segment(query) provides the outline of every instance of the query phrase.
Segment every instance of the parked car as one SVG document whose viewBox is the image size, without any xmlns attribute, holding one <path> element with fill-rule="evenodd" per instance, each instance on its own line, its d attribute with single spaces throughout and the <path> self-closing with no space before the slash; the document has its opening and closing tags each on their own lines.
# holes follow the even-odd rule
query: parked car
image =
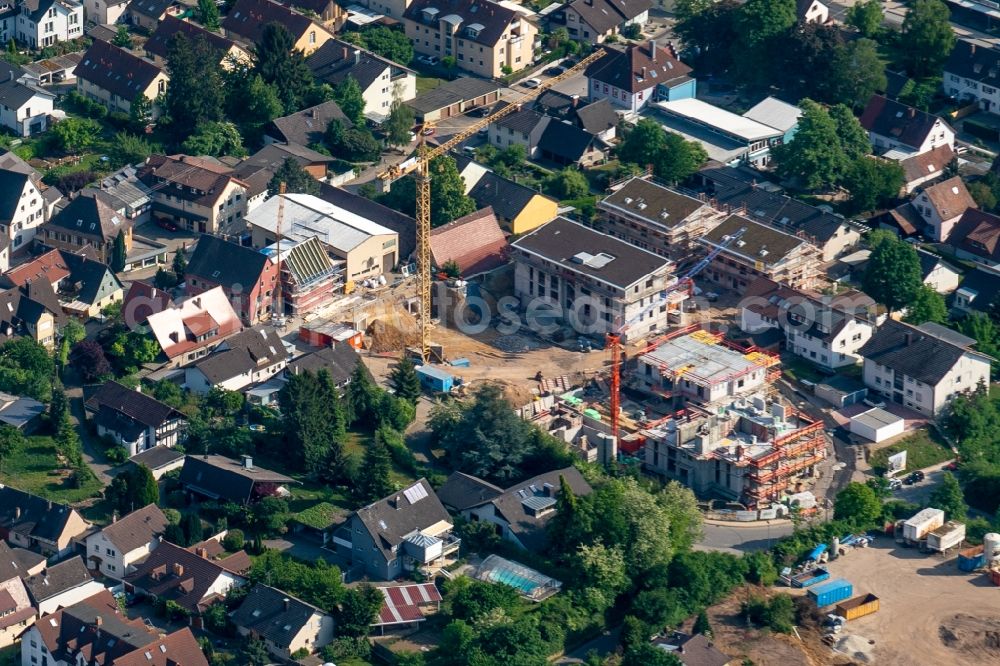
<svg viewBox="0 0 1000 666">
<path fill-rule="evenodd" d="M 530 78 L 522 82 L 522 85 L 527 88 L 532 89 L 539 87 L 541 85 L 541 81 L 536 78 Z"/>
</svg>

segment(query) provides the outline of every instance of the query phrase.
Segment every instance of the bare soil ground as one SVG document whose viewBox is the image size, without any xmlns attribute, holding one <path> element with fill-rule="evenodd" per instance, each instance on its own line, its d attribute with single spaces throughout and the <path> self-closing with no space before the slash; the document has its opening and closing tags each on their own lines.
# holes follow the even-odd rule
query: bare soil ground
<svg viewBox="0 0 1000 666">
<path fill-rule="evenodd" d="M 918 550 L 900 548 L 888 538 L 880 537 L 872 548 L 857 550 L 829 564 L 831 575 L 844 578 L 854 583 L 854 596 L 870 592 L 880 597 L 880 611 L 848 623 L 845 633 L 858 635 L 874 642 L 872 663 L 889 666 L 909 666 L 913 664 L 949 664 L 975 666 L 1000 663 L 1000 590 L 991 584 L 983 573 L 968 574 L 958 570 L 954 553 L 948 556 L 922 554 Z"/>
</svg>

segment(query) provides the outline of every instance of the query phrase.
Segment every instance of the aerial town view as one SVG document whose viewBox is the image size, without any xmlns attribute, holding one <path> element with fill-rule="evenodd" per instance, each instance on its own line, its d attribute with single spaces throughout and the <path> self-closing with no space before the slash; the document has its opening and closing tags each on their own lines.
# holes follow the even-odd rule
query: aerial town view
<svg viewBox="0 0 1000 666">
<path fill-rule="evenodd" d="M 0 0 L 0 666 L 831 666 L 1000 665 L 1000 4 L 980 0 Z"/>
</svg>

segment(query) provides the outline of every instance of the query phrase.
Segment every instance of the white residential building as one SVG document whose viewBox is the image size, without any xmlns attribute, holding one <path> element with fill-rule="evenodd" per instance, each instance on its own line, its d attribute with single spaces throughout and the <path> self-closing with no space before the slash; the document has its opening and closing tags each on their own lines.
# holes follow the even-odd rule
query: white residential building
<svg viewBox="0 0 1000 666">
<path fill-rule="evenodd" d="M 885 322 L 858 352 L 864 358 L 863 381 L 874 394 L 930 417 L 938 416 L 956 395 L 975 390 L 980 384 L 989 385 L 991 357 L 973 350 L 974 340 L 938 324 L 926 323 L 918 327 L 889 319 Z"/>
<path fill-rule="evenodd" d="M 836 297 L 827 297 L 814 293 L 799 291 L 765 278 L 758 278 L 748 288 L 741 303 L 739 327 L 745 332 L 756 333 L 772 328 L 780 329 L 786 337 L 788 350 L 818 365 L 831 369 L 854 365 L 860 362 L 858 351 L 873 335 L 876 327 L 875 302 L 865 294 L 855 291 L 847 292 Z"/>
<path fill-rule="evenodd" d="M 103 529 L 88 536 L 86 540 L 86 561 L 89 568 L 98 570 L 103 576 L 120 581 L 129 571 L 130 565 L 144 558 L 156 548 L 168 522 L 161 510 L 153 503 L 115 521 Z"/>
<path fill-rule="evenodd" d="M 84 14 L 84 6 L 75 0 L 37 0 L 33 1 L 21 1 L 16 19 L 14 39 L 33 49 L 38 49 L 51 46 L 58 42 L 76 39 L 83 36 Z"/>
</svg>

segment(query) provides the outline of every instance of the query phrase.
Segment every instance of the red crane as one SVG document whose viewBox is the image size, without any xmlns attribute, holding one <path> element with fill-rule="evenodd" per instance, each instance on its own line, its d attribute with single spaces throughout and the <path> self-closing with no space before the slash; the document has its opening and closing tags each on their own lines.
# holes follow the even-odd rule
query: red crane
<svg viewBox="0 0 1000 666">
<path fill-rule="evenodd" d="M 659 298 L 606 336 L 606 342 L 611 354 L 610 406 L 611 414 L 611 434 L 617 440 L 619 436 L 620 415 L 621 347 L 621 338 L 635 322 L 642 320 L 648 312 L 662 305 L 669 294 L 686 287 L 692 296 L 694 284 L 692 279 L 712 262 L 714 258 L 742 236 L 747 231 L 744 227 L 730 235 L 724 236 L 708 255 L 697 263 L 672 285 L 662 292 Z"/>
</svg>

